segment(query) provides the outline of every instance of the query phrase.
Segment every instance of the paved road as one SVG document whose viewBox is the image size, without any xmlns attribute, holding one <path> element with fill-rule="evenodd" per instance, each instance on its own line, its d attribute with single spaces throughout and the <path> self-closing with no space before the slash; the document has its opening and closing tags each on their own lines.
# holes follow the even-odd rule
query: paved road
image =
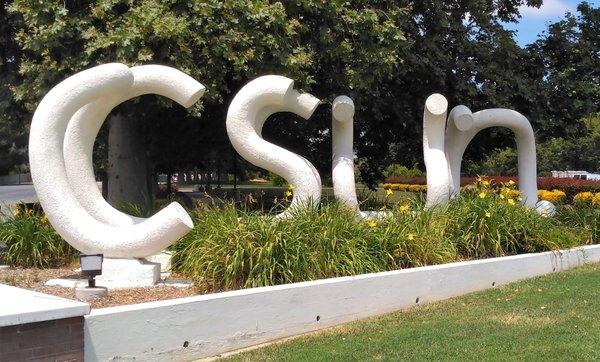
<svg viewBox="0 0 600 362">
<path fill-rule="evenodd" d="M 33 202 L 37 202 L 37 196 L 33 185 L 13 185 L 9 186 L 0 186 L 0 206 L 5 207 L 3 206 L 15 204 L 21 202 L 29 203 Z"/>
</svg>

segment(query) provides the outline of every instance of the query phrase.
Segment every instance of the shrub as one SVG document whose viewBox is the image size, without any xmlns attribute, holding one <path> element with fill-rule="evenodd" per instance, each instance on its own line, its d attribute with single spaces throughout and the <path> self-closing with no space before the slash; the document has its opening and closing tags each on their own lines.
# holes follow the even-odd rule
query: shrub
<svg viewBox="0 0 600 362">
<path fill-rule="evenodd" d="M 169 193 L 167 184 L 158 184 L 158 186 L 155 193 L 155 197 L 160 198 L 166 198 L 170 196 L 172 194 L 178 192 L 178 187 L 176 184 L 172 183 L 170 192 Z"/>
<path fill-rule="evenodd" d="M 558 197 L 561 202 L 570 202 L 576 194 L 583 192 L 590 192 L 595 193 L 600 192 L 600 181 L 592 180 L 583 180 L 568 178 L 539 177 L 537 182 L 538 190 L 559 190 L 565 194 L 564 198 L 558 194 L 553 196 L 549 195 L 547 197 Z M 389 177 L 385 179 L 385 183 L 390 185 L 397 184 L 411 184 L 426 185 L 426 177 Z M 489 181 L 492 188 L 498 189 L 509 182 L 518 183 L 518 177 L 498 176 L 492 176 L 488 177 L 482 177 L 483 180 Z M 461 177 L 461 186 L 464 187 L 477 184 L 477 177 Z"/>
<path fill-rule="evenodd" d="M 599 192 L 595 194 L 592 200 L 592 204 L 595 206 L 600 206 L 600 192 Z"/>
<path fill-rule="evenodd" d="M 416 167 L 416 164 L 410 169 L 400 164 L 393 164 L 389 165 L 383 173 L 385 177 L 399 176 L 406 177 L 419 177 L 423 176 L 423 172 Z"/>
<path fill-rule="evenodd" d="M 580 229 L 589 234 L 589 239 L 588 243 L 595 244 L 600 243 L 600 209 L 589 204 L 587 205 L 574 206 L 568 205 L 557 207 L 557 212 L 555 219 L 572 229 Z"/>
<path fill-rule="evenodd" d="M 28 209 L 23 205 L 19 205 L 15 210 L 13 216 L 6 217 L 0 221 L 0 240 L 5 243 L 7 247 L 6 251 L 2 255 L 3 261 L 12 266 L 25 267 L 54 267 L 69 264 L 77 256 L 78 252 L 62 239 L 54 230 L 47 220 L 46 216 L 39 211 Z"/>
<path fill-rule="evenodd" d="M 234 205 L 228 204 L 221 209 L 214 207 L 196 210 L 192 214 L 196 227 L 174 246 L 173 266 L 175 270 L 187 274 L 195 280 L 198 286 L 212 291 L 270 285 L 442 263 L 459 260 L 567 248 L 590 242 L 592 230 L 586 226 L 590 218 L 580 221 L 582 226 L 566 227 L 559 218 L 545 218 L 521 206 L 516 199 L 503 197 L 489 189 L 481 189 L 474 196 L 468 195 L 452 200 L 447 207 L 431 210 L 423 210 L 423 197 L 420 195 L 391 206 L 387 217 L 375 220 L 364 220 L 357 218 L 355 212 L 336 203 L 323 205 L 318 211 L 310 209 L 297 211 L 295 218 L 287 220 L 274 220 L 258 213 L 236 210 Z"/>
<path fill-rule="evenodd" d="M 408 191 L 413 192 L 425 192 L 426 190 L 426 186 L 422 185 L 409 185 L 408 187 Z"/>
<path fill-rule="evenodd" d="M 267 176 L 267 180 L 270 181 L 273 186 L 283 186 L 287 185 L 287 181 L 282 177 L 272 172 L 269 172 Z"/>
<path fill-rule="evenodd" d="M 590 192 L 580 192 L 582 193 L 577 193 L 573 198 L 573 204 L 577 206 L 582 206 L 591 205 L 594 197 L 594 194 Z"/>
<path fill-rule="evenodd" d="M 582 180 L 570 178 L 539 177 L 537 182 L 538 189 L 552 190 L 557 189 L 565 192 L 568 200 L 572 199 L 574 195 L 580 192 L 600 192 L 600 181 L 592 180 Z M 403 183 L 408 184 L 417 184 L 426 185 L 426 177 L 396 177 L 387 177 L 384 182 L 391 184 L 399 184 Z M 489 181 L 498 188 L 512 180 L 513 182 L 518 183 L 518 177 L 510 176 L 489 176 L 481 178 Z M 464 186 L 477 183 L 477 177 L 461 177 L 461 186 Z"/>
<path fill-rule="evenodd" d="M 541 189 L 543 190 L 538 190 L 538 197 L 542 200 L 550 201 L 551 202 L 556 204 L 565 202 L 566 196 L 565 192 L 556 189 L 551 191 L 545 190 Z"/>
</svg>

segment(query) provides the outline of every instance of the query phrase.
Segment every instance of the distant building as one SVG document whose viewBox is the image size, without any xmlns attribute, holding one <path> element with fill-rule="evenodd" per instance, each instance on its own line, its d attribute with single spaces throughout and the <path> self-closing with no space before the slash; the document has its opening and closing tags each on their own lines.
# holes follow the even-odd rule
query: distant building
<svg viewBox="0 0 600 362">
<path fill-rule="evenodd" d="M 600 174 L 590 173 L 586 171 L 551 171 L 552 177 L 559 178 L 571 178 L 585 180 L 600 180 Z"/>
</svg>

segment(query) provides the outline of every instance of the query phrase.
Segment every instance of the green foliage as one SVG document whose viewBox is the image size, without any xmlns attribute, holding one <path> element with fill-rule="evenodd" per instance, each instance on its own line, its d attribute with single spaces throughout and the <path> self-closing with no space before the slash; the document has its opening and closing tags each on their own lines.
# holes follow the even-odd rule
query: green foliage
<svg viewBox="0 0 600 362">
<path fill-rule="evenodd" d="M 13 215 L 0 219 L 0 241 L 6 244 L 7 250 L 0 257 L 6 263 L 12 266 L 25 267 L 54 267 L 69 264 L 78 255 L 77 251 L 62 239 L 54 230 L 47 220 L 46 216 L 40 212 L 26 208 L 24 205 L 18 206 Z"/>
<path fill-rule="evenodd" d="M 119 61 L 131 66 L 150 63 L 164 64 L 180 69 L 206 85 L 207 91 L 200 103 L 188 112 L 171 102 L 148 96 L 119 107 L 118 111 L 130 121 L 144 119 L 140 135 L 148 146 L 156 171 L 168 172 L 192 165 L 200 166 L 209 170 L 231 171 L 232 152 L 223 124 L 228 104 L 236 92 L 249 80 L 264 74 L 281 74 L 294 79 L 297 87 L 330 101 L 335 95 L 345 93 L 355 96 L 358 114 L 362 120 L 376 108 L 381 108 L 379 95 L 387 93 L 385 82 L 392 80 L 406 53 L 407 41 L 401 27 L 408 18 L 406 10 L 395 1 L 317 2 L 308 0 L 277 2 L 247 0 L 241 1 L 170 1 L 148 0 L 141 1 L 117 0 L 72 2 L 12 0 L 7 6 L 12 16 L 23 21 L 13 26 L 16 42 L 22 51 L 18 68 L 24 78 L 13 87 L 14 99 L 23 104 L 31 111 L 51 86 L 77 71 L 102 63 Z M 330 157 L 321 152 L 329 147 L 323 131 L 329 127 L 331 114 L 323 106 L 309 123 L 288 115 L 272 117 L 278 121 L 268 126 L 264 136 L 302 154 L 311 154 L 321 158 L 310 157 L 322 171 L 329 170 Z M 106 140 L 101 138 L 96 144 L 101 150 Z M 102 162 L 106 154 L 94 158 Z"/>
<path fill-rule="evenodd" d="M 510 147 L 503 149 L 497 149 L 488 154 L 480 165 L 470 162 L 463 172 L 469 175 L 494 175 L 513 176 L 518 175 L 517 153 L 515 149 Z"/>
<path fill-rule="evenodd" d="M 25 159 L 26 126 L 37 103 L 51 86 L 77 71 L 105 62 L 119 61 L 131 65 L 158 63 L 180 68 L 207 86 L 207 93 L 199 104 L 188 112 L 172 102 L 149 95 L 123 105 L 116 110 L 132 122 L 145 120 L 139 133 L 147 145 L 154 172 L 169 172 L 188 167 L 199 167 L 208 173 L 217 170 L 231 173 L 233 154 L 223 126 L 228 102 L 245 82 L 260 75 L 277 73 L 296 79 L 296 86 L 323 99 L 325 104 L 341 93 L 353 97 L 356 107 L 356 152 L 362 182 L 373 188 L 382 177 L 387 164 L 422 164 L 421 143 L 405 141 L 422 138 L 421 110 L 426 97 L 436 91 L 446 95 L 451 105 L 466 104 L 474 110 L 501 106 L 516 109 L 531 119 L 540 143 L 560 138 L 566 140 L 547 144 L 554 157 L 538 157 L 542 173 L 572 165 L 592 171 L 600 162 L 600 136 L 582 139 L 589 130 L 585 118 L 598 113 L 600 103 L 598 43 L 600 9 L 584 2 L 578 6 L 579 14 L 570 14 L 552 25 L 534 44 L 521 49 L 503 23 L 517 21 L 520 5 L 540 6 L 542 0 L 396 2 L 371 0 L 350 2 L 301 0 L 280 2 L 254 1 L 109 0 L 95 1 L 8 0 L 0 5 L 1 44 L 0 54 L 0 170 L 12 169 Z M 330 170 L 330 106 L 319 107 L 309 123 L 288 114 L 272 116 L 264 130 L 264 137 L 308 158 L 326 178 Z M 476 137 L 464 157 L 478 164 L 491 148 L 514 147 L 513 136 L 504 130 L 493 129 Z M 106 132 L 104 128 L 96 145 L 95 163 L 100 167 L 106 166 Z M 512 165 L 487 159 L 487 169 L 512 171 Z"/>
<path fill-rule="evenodd" d="M 589 205 L 580 205 L 574 206 L 566 205 L 558 208 L 556 218 L 560 220 L 565 225 L 584 230 L 590 235 L 590 244 L 595 244 L 600 243 L 600 207 Z"/>
<path fill-rule="evenodd" d="M 383 174 L 386 178 L 394 176 L 413 177 L 419 177 L 423 176 L 423 172 L 414 165 L 411 169 L 403 165 L 399 164 L 393 164 L 388 166 L 385 170 Z"/>
<path fill-rule="evenodd" d="M 462 197 L 460 201 L 451 203 L 446 211 L 451 226 L 446 229 L 445 236 L 456 243 L 459 254 L 472 258 L 490 257 L 568 248 L 591 242 L 591 234 L 585 230 L 578 228 L 571 228 L 556 218 L 542 217 L 532 210 L 509 203 L 511 199 L 503 198 L 494 193 L 488 193 L 485 198 L 475 197 Z"/>
<path fill-rule="evenodd" d="M 3 1 L 0 5 L 0 175 L 13 171 L 26 171 L 27 154 L 26 149 L 28 137 L 25 116 L 26 112 L 23 108 L 13 97 L 11 89 L 21 81 L 21 76 L 18 72 L 21 59 L 21 50 L 15 38 L 15 33 L 22 23 L 18 17 L 7 13 L 7 2 Z"/>
<path fill-rule="evenodd" d="M 267 180 L 274 186 L 285 186 L 287 185 L 287 181 L 282 177 L 272 172 L 269 172 L 267 176 Z"/>
<path fill-rule="evenodd" d="M 421 199 L 404 201 L 394 206 L 386 219 L 367 221 L 357 218 L 354 213 L 336 203 L 322 205 L 319 211 L 301 210 L 290 220 L 274 220 L 256 212 L 237 211 L 231 203 L 221 208 L 210 207 L 193 212 L 195 229 L 174 245 L 174 269 L 193 277 L 201 289 L 222 290 L 270 285 L 420 266 L 474 258 L 491 257 L 572 247 L 592 241 L 587 219 L 579 226 L 568 226 L 557 218 L 543 218 L 533 211 L 510 203 L 494 194 L 483 198 L 467 195 L 456 200 L 443 210 L 425 211 Z"/>
</svg>

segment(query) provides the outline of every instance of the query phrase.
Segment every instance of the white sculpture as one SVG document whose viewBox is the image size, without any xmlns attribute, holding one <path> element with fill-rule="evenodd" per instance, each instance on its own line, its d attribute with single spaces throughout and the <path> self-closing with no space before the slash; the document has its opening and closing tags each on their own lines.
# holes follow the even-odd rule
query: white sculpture
<svg viewBox="0 0 600 362">
<path fill-rule="evenodd" d="M 444 149 L 445 137 L 446 115 L 448 103 L 445 97 L 440 94 L 433 94 L 427 98 L 424 109 L 423 122 L 423 153 L 427 175 L 427 198 L 425 208 L 431 208 L 440 205 L 444 205 L 448 202 L 450 189 L 449 170 L 448 163 Z"/>
<path fill-rule="evenodd" d="M 506 127 L 513 131 L 516 139 L 518 155 L 518 166 L 519 186 L 522 196 L 524 205 L 531 208 L 535 207 L 538 200 L 537 191 L 537 169 L 534 133 L 530 123 L 522 114 L 513 110 L 503 109 L 489 109 L 473 113 L 465 106 L 457 106 L 450 113 L 446 135 L 446 154 L 451 171 L 450 175 L 451 179 L 450 190 L 451 195 L 460 194 L 460 172 L 463 154 L 470 142 L 480 130 L 492 127 Z"/>
<path fill-rule="evenodd" d="M 179 204 L 173 203 L 146 220 L 133 225 L 115 226 L 105 224 L 89 214 L 85 208 L 81 206 L 71 187 L 66 171 L 63 149 L 63 142 L 69 121 L 78 110 L 89 103 L 115 95 L 128 94 L 134 82 L 134 76 L 129 68 L 122 64 L 113 63 L 98 66 L 73 75 L 55 86 L 41 101 L 33 117 L 30 131 L 29 148 L 29 156 L 32 179 L 40 202 L 49 220 L 59 234 L 68 242 L 83 253 L 102 253 L 107 257 L 145 257 L 161 251 L 192 229 L 193 225 L 189 216 Z"/>
<path fill-rule="evenodd" d="M 204 86 L 186 74 L 173 68 L 159 65 L 144 65 L 130 68 L 133 78 L 133 84 L 126 92 L 115 93 L 86 105 L 77 111 L 69 123 L 66 133 L 63 148 L 68 179 L 75 196 L 83 208 L 92 216 L 102 223 L 115 226 L 122 225 L 131 225 L 147 220 L 128 215 L 114 208 L 104 200 L 97 186 L 94 174 L 92 158 L 94 142 L 101 127 L 111 110 L 121 103 L 144 94 L 156 94 L 167 97 L 187 108 L 195 104 L 205 91 Z"/>
<path fill-rule="evenodd" d="M 390 214 L 386 212 L 366 211 L 360 211 L 360 206 L 357 199 L 354 172 L 353 128 L 353 118 L 355 111 L 353 100 L 347 96 L 343 95 L 335 98 L 332 105 L 332 179 L 334 195 L 340 202 L 349 208 L 356 211 L 359 216 L 366 219 L 381 218 L 385 217 Z"/>
<path fill-rule="evenodd" d="M 280 175 L 294 186 L 294 194 L 289 208 L 275 217 L 280 218 L 286 218 L 290 216 L 294 209 L 304 204 L 309 204 L 317 208 L 321 195 L 321 181 L 319 173 L 308 160 L 281 147 L 264 140 L 261 135 L 263 125 L 269 116 L 278 112 L 292 112 L 306 119 L 310 117 L 319 103 L 319 99 L 309 94 L 302 94 L 293 89 L 294 81 L 288 78 L 274 75 L 270 75 L 257 78 L 247 84 L 237 93 L 228 109 L 226 124 L 228 135 L 232 144 L 238 153 L 244 158 L 255 165 Z"/>
<path fill-rule="evenodd" d="M 432 94 L 426 101 L 423 119 L 423 146 L 425 163 L 427 171 L 427 197 L 426 208 L 446 204 L 451 196 L 457 196 L 460 192 L 460 174 L 463 154 L 467 146 L 477 133 L 484 129 L 492 127 L 505 127 L 511 129 L 515 135 L 517 144 L 518 156 L 519 189 L 522 195 L 524 205 L 535 209 L 542 214 L 553 215 L 555 211 L 555 206 L 548 202 L 538 202 L 537 191 L 537 169 L 534 133 L 530 123 L 523 115 L 516 111 L 505 109 L 490 109 L 472 113 L 468 107 L 461 105 L 454 107 L 450 113 L 446 123 L 447 99 L 439 94 Z"/>
<path fill-rule="evenodd" d="M 334 99 L 332 107 L 332 177 L 334 196 L 342 203 L 349 208 L 359 211 L 359 206 L 356 193 L 354 174 L 353 130 L 354 103 L 351 98 L 344 96 L 339 96 Z"/>
<path fill-rule="evenodd" d="M 556 213 L 556 206 L 552 203 L 549 201 L 545 200 L 541 200 L 536 204 L 535 211 L 542 216 L 546 217 L 550 217 L 555 215 Z"/>
</svg>

